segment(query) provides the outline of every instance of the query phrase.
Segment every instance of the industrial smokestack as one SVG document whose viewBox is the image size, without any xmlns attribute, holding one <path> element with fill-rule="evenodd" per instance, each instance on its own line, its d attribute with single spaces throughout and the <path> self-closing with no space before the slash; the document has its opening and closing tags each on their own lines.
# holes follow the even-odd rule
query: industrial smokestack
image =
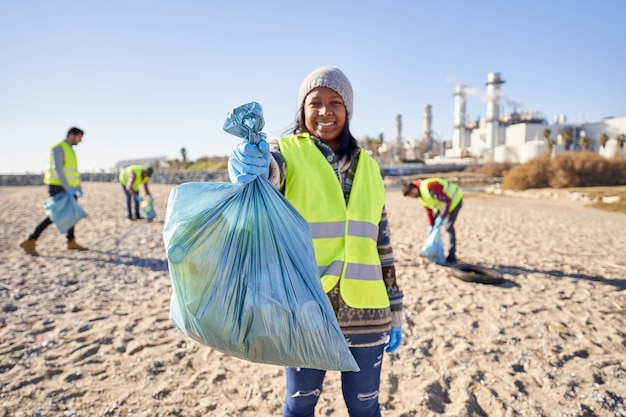
<svg viewBox="0 0 626 417">
<path fill-rule="evenodd" d="M 422 136 L 423 140 L 430 142 L 431 137 L 432 133 L 431 129 L 432 125 L 432 106 L 428 104 L 424 106 L 423 119 L 423 132 Z"/>
<path fill-rule="evenodd" d="M 402 134 L 402 124 L 401 117 L 403 117 L 399 114 L 398 113 L 395 117 L 395 125 L 394 123 L 395 131 L 395 136 L 394 141 L 397 145 L 401 142 Z"/>
<path fill-rule="evenodd" d="M 500 90 L 500 85 L 506 82 L 500 78 L 500 73 L 489 73 L 485 84 L 487 85 L 487 96 L 486 133 L 486 144 L 489 149 L 494 149 L 499 143 L 499 112 Z"/>
<path fill-rule="evenodd" d="M 452 149 L 460 149 L 466 147 L 465 138 L 466 132 L 465 128 L 466 108 L 466 86 L 462 85 L 456 85 L 454 95 L 455 99 L 454 112 L 454 129 L 452 145 Z"/>
</svg>

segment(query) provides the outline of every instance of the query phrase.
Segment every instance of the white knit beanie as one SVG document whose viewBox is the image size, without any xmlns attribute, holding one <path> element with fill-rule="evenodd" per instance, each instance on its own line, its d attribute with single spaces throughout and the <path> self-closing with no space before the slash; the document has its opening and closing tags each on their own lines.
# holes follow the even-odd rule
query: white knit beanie
<svg viewBox="0 0 626 417">
<path fill-rule="evenodd" d="M 353 92 L 350 82 L 343 72 L 337 68 L 331 67 L 322 67 L 313 71 L 305 78 L 300 87 L 299 94 L 299 106 L 301 106 L 310 92 L 317 87 L 326 87 L 332 89 L 340 95 L 346 107 L 348 115 L 348 120 L 350 120 L 353 112 Z"/>
</svg>

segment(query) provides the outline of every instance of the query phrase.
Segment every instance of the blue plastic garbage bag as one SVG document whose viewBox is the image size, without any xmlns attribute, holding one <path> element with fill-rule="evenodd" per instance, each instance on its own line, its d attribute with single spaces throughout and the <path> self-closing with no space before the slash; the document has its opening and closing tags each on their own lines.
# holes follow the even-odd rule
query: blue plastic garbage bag
<svg viewBox="0 0 626 417">
<path fill-rule="evenodd" d="M 74 197 L 69 195 L 67 192 L 62 192 L 50 197 L 44 202 L 44 209 L 46 214 L 55 225 L 60 233 L 64 234 L 81 219 L 88 216 L 88 215 L 78 203 Z"/>
<path fill-rule="evenodd" d="M 444 253 L 444 249 L 441 236 L 441 229 L 442 225 L 434 225 L 431 230 L 426 239 L 420 252 L 420 256 L 425 258 L 432 262 L 442 265 L 446 264 Z"/>
<path fill-rule="evenodd" d="M 346 371 L 359 371 L 358 366 L 350 352 L 320 281 L 308 224 L 275 187 L 264 178 L 260 177 L 247 184 L 215 183 L 187 183 L 174 188 L 169 196 L 163 235 L 167 253 L 172 286 L 170 317 L 178 329 L 194 339 L 229 355 L 255 362 L 287 366 Z M 259 132 L 263 125 L 262 110 L 257 102 L 233 110 L 223 129 L 256 143 L 264 137 Z"/>
<path fill-rule="evenodd" d="M 156 211 L 154 210 L 153 199 L 152 197 L 146 197 L 140 204 L 140 208 L 143 214 L 145 219 L 150 220 L 152 220 L 155 216 L 156 218 Z"/>
</svg>

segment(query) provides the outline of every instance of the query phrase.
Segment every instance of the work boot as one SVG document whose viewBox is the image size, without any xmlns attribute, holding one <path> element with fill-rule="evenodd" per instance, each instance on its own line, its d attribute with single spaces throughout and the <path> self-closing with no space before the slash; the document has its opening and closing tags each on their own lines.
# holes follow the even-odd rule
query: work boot
<svg viewBox="0 0 626 417">
<path fill-rule="evenodd" d="M 28 239 L 24 241 L 23 241 L 20 245 L 28 254 L 36 256 L 40 254 L 36 251 L 36 239 Z"/>
<path fill-rule="evenodd" d="M 70 250 L 76 250 L 83 251 L 88 250 L 88 248 L 80 245 L 77 243 L 75 239 L 73 239 L 67 243 L 67 249 Z"/>
</svg>

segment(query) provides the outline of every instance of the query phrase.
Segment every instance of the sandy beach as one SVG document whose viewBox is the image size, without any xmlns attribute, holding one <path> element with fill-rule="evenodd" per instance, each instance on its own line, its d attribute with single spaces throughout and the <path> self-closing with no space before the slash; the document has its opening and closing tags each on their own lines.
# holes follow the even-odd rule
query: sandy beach
<svg viewBox="0 0 626 417">
<path fill-rule="evenodd" d="M 394 190 L 387 193 L 398 279 L 404 292 L 405 318 L 403 346 L 394 354 L 385 356 L 380 396 L 384 417 L 457 416 L 626 416 L 626 215 L 601 211 L 570 200 L 542 200 L 468 192 L 457 222 L 458 254 L 461 261 L 496 268 L 506 279 L 499 287 L 465 282 L 451 276 L 448 268 L 426 263 L 418 255 L 427 230 L 426 214 L 419 203 Z M 91 249 L 85 252 L 66 251 L 65 238 L 51 225 L 38 241 L 39 257 L 27 256 L 18 245 L 45 216 L 41 205 L 47 197 L 47 187 L 0 187 L 3 209 L 0 225 L 0 417 L 101 416 L 281 416 L 284 393 L 284 369 L 279 366 L 256 364 L 232 358 L 194 341 L 177 331 L 169 319 L 170 281 L 162 236 L 168 194 L 174 186 L 151 184 L 158 216 L 153 222 L 126 220 L 124 196 L 118 183 L 84 183 L 85 197 L 79 201 L 90 215 L 76 226 L 77 241 Z M 347 416 L 341 393 L 338 372 L 328 373 L 316 416 Z"/>
</svg>

